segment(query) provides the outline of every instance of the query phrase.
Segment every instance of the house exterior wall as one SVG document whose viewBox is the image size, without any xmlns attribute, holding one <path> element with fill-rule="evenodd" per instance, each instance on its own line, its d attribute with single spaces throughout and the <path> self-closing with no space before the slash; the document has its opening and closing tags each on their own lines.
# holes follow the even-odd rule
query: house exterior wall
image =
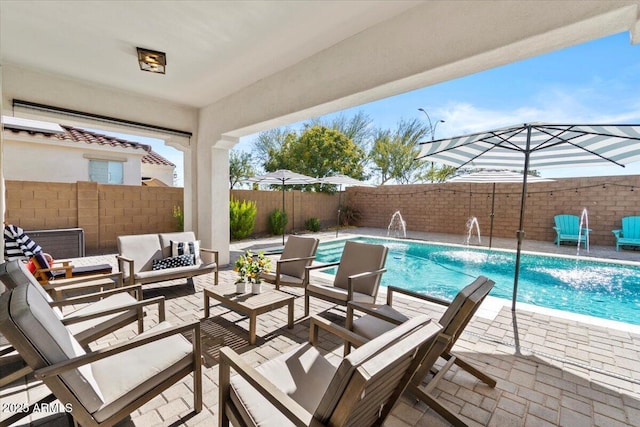
<svg viewBox="0 0 640 427">
<path fill-rule="evenodd" d="M 173 187 L 174 185 L 174 175 L 175 169 L 173 166 L 155 165 L 141 163 L 141 177 L 151 178 L 155 178 L 163 182 L 168 186 Z"/>
<path fill-rule="evenodd" d="M 54 182 L 72 183 L 89 180 L 89 163 L 90 159 L 123 161 L 123 185 L 141 185 L 141 159 L 145 152 L 141 150 L 137 153 L 130 149 L 119 149 L 101 146 L 97 149 L 90 144 L 78 143 L 38 141 L 34 138 L 29 140 L 16 138 L 11 132 L 4 132 L 4 177 L 8 180 Z"/>
<path fill-rule="evenodd" d="M 386 228 L 394 212 L 400 211 L 408 230 L 426 232 L 460 234 L 462 244 L 466 230 L 466 221 L 473 216 L 477 217 L 483 238 L 489 236 L 492 184 L 444 183 L 442 184 L 394 185 L 371 188 L 367 187 L 354 187 L 346 189 L 351 205 L 361 212 L 362 216 L 358 225 L 366 227 Z M 529 183 L 524 220 L 525 240 L 551 241 L 555 240 L 554 216 L 561 214 L 581 215 L 582 209 L 587 207 L 590 232 L 590 243 L 596 245 L 614 246 L 615 240 L 611 230 L 621 228 L 621 217 L 640 215 L 640 175 L 558 179 L 552 182 Z M 522 185 L 518 184 L 496 184 L 493 237 L 515 238 L 518 227 Z"/>
</svg>

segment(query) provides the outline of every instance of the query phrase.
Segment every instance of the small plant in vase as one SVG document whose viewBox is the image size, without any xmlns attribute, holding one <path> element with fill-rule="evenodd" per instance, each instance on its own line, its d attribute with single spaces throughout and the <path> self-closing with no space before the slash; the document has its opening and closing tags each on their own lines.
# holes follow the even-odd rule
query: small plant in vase
<svg viewBox="0 0 640 427">
<path fill-rule="evenodd" d="M 265 256 L 263 252 L 254 253 L 248 249 L 243 256 L 242 254 L 236 261 L 234 271 L 238 273 L 238 278 L 236 282 L 237 289 L 236 290 L 237 293 L 247 293 L 246 284 L 252 284 L 252 293 L 256 294 L 261 292 L 261 282 L 260 275 L 264 272 L 269 272 L 271 267 L 271 260 Z"/>
</svg>

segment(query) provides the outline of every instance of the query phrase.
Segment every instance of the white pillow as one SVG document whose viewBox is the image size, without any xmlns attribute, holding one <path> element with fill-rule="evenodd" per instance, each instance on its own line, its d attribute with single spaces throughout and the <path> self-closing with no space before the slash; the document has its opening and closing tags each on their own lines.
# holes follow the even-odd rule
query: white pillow
<svg viewBox="0 0 640 427">
<path fill-rule="evenodd" d="M 181 255 L 190 254 L 194 255 L 194 264 L 197 265 L 201 263 L 200 252 L 200 242 L 198 239 L 197 241 L 187 242 L 181 242 L 171 241 L 171 251 L 172 257 L 176 257 Z"/>
</svg>

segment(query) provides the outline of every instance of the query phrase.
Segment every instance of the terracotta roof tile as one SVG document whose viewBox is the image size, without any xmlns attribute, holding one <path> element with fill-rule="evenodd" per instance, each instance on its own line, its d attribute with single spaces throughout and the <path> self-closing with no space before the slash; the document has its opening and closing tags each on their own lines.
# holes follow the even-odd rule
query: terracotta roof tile
<svg viewBox="0 0 640 427">
<path fill-rule="evenodd" d="M 62 141 L 84 143 L 91 144 L 108 145 L 114 147 L 141 149 L 147 152 L 142 159 L 142 163 L 161 165 L 175 166 L 176 165 L 152 150 L 151 146 L 93 132 L 83 129 L 64 125 L 60 126 L 66 131 L 61 134 L 54 134 L 29 130 L 9 128 L 5 126 L 5 129 L 15 133 L 26 133 L 30 135 L 37 135 L 49 139 L 54 139 Z"/>
<path fill-rule="evenodd" d="M 152 150 L 151 150 L 141 159 L 142 163 L 158 165 L 163 165 L 176 167 L 177 166 L 159 154 Z"/>
</svg>

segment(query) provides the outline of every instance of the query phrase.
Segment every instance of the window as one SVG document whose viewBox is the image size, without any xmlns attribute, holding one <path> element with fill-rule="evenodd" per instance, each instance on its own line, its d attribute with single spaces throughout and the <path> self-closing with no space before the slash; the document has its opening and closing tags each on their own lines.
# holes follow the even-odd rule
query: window
<svg viewBox="0 0 640 427">
<path fill-rule="evenodd" d="M 89 180 L 92 182 L 111 184 L 123 184 L 123 162 L 117 161 L 95 160 L 89 160 Z"/>
</svg>

